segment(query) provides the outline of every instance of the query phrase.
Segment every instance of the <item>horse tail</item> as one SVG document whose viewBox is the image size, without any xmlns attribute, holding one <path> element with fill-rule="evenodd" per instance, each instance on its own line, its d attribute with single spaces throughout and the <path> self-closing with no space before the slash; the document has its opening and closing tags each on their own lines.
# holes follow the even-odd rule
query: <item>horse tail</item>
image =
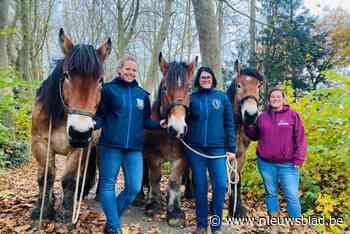
<svg viewBox="0 0 350 234">
<path fill-rule="evenodd" d="M 86 179 L 85 183 L 84 192 L 83 196 L 86 197 L 89 193 L 90 190 L 95 186 L 96 180 L 97 163 L 98 157 L 97 152 L 97 148 L 96 146 L 92 146 L 91 149 L 90 154 L 87 171 L 86 175 Z"/>
</svg>

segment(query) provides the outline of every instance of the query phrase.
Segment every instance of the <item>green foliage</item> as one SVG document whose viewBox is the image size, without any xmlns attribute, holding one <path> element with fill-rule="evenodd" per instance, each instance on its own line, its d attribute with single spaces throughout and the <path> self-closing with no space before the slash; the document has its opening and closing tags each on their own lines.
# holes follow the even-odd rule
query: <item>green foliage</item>
<svg viewBox="0 0 350 234">
<path fill-rule="evenodd" d="M 0 168 L 17 166 L 28 158 L 28 155 L 26 151 L 26 146 L 30 137 L 31 121 L 30 115 L 33 102 L 33 91 L 38 83 L 31 81 L 24 81 L 18 78 L 19 77 L 17 72 L 11 68 L 0 70 Z"/>
<path fill-rule="evenodd" d="M 12 168 L 17 167 L 24 163 L 28 161 L 29 159 L 28 145 L 27 142 L 19 141 L 20 142 L 15 141 L 17 142 L 10 142 L 6 145 L 3 145 L 1 150 L 0 151 L 0 167 Z"/>
<path fill-rule="evenodd" d="M 269 25 L 263 29 L 258 39 L 261 44 L 263 49 L 258 54 L 259 60 L 263 61 L 264 69 L 268 87 L 274 86 L 286 80 L 291 80 L 294 88 L 306 90 L 311 89 L 315 89 L 317 84 L 324 81 L 325 77 L 322 72 L 329 69 L 333 66 L 333 57 L 334 51 L 327 41 L 328 36 L 328 32 L 321 31 L 317 27 L 315 18 L 311 16 L 308 11 L 302 8 L 302 1 L 290 1 L 284 0 L 278 1 L 262 0 L 262 13 L 266 18 Z"/>
<path fill-rule="evenodd" d="M 301 169 L 301 203 L 304 216 L 315 215 L 324 216 L 325 218 L 334 217 L 342 217 L 346 222 L 350 217 L 350 128 L 350 77 L 346 77 L 338 76 L 333 70 L 325 73 L 327 79 L 338 83 L 336 87 L 320 89 L 309 93 L 292 105 L 292 109 L 298 111 L 303 119 L 308 141 L 308 155 L 304 165 Z M 245 168 L 244 177 L 244 190 L 257 199 L 263 199 L 263 188 L 261 180 L 256 169 L 255 162 L 250 159 L 255 153 L 255 145 L 249 149 L 248 163 Z M 323 233 L 328 227 L 331 232 L 338 232 L 345 229 L 345 225 L 327 227 L 323 226 L 316 227 Z M 292 92 L 290 86 L 287 87 L 288 93 Z"/>
</svg>

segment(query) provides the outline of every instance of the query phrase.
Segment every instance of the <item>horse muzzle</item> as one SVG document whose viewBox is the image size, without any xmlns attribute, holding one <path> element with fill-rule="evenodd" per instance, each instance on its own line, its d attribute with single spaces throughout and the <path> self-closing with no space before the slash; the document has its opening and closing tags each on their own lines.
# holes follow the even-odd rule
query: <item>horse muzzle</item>
<svg viewBox="0 0 350 234">
<path fill-rule="evenodd" d="M 184 126 L 184 131 L 182 132 L 177 131 L 173 126 L 171 126 L 167 128 L 168 133 L 170 136 L 171 137 L 176 138 L 174 137 L 178 138 L 182 138 L 186 135 L 187 131 L 187 126 Z"/>
<path fill-rule="evenodd" d="M 83 148 L 89 145 L 90 142 L 92 138 L 92 129 L 89 129 L 89 130 L 85 132 L 82 132 L 76 131 L 71 125 L 68 130 L 69 145 L 75 148 Z"/>
<path fill-rule="evenodd" d="M 258 116 L 258 112 L 257 112 L 253 114 L 251 114 L 247 111 L 245 111 L 243 117 L 243 123 L 248 125 L 252 124 L 256 122 Z"/>
</svg>

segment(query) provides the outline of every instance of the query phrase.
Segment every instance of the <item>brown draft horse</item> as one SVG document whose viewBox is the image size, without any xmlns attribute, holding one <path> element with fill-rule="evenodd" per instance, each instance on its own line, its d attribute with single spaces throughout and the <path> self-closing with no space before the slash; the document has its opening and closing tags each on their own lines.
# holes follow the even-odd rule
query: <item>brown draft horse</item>
<svg viewBox="0 0 350 234">
<path fill-rule="evenodd" d="M 174 136 L 182 137 L 187 132 L 187 126 L 185 121 L 187 112 L 190 102 L 190 92 L 193 76 L 197 62 L 197 58 L 189 64 L 182 62 L 174 62 L 168 63 L 163 57 L 161 52 L 159 55 L 159 64 L 163 77 L 159 86 L 157 99 L 152 106 L 152 113 L 151 118 L 160 120 L 166 118 L 168 126 L 167 131 L 161 130 L 145 130 L 145 141 L 144 156 L 145 162 L 149 169 L 148 173 L 150 185 L 150 198 L 146 206 L 146 214 L 152 215 L 160 211 L 160 203 L 161 199 L 160 194 L 161 164 L 164 160 L 168 160 L 172 161 L 172 168 L 168 183 L 167 220 L 170 225 L 177 225 L 184 218 L 184 214 L 181 209 L 180 198 L 180 192 L 181 178 L 184 170 L 187 164 L 184 158 L 183 146 Z"/>
<path fill-rule="evenodd" d="M 46 79 L 38 90 L 32 115 L 32 142 L 31 146 L 32 154 L 38 163 L 38 174 L 39 196 L 36 206 L 32 212 L 32 218 L 35 219 L 39 218 L 40 208 L 43 189 L 45 164 L 48 147 L 49 131 L 49 126 L 51 123 L 52 129 L 49 157 L 49 162 L 46 193 L 45 200 L 45 206 L 43 212 L 43 218 L 55 219 L 53 186 L 56 174 L 55 163 L 55 154 L 67 155 L 67 160 L 62 183 L 64 195 L 63 206 L 65 210 L 63 218 L 69 219 L 72 214 L 74 187 L 80 149 L 77 147 L 83 147 L 87 146 L 97 133 L 92 134 L 93 122 L 93 117 L 100 101 L 101 91 L 101 87 L 103 80 L 103 62 L 110 53 L 111 49 L 111 40 L 109 39 L 96 50 L 90 45 L 78 44 L 80 45 L 73 45 L 72 41 L 68 38 L 62 29 L 60 29 L 59 36 L 59 41 L 62 49 L 65 56 L 63 60 L 59 61 L 50 76 Z M 83 193 L 87 194 L 94 183 L 94 176 L 96 172 L 96 164 L 91 162 L 90 161 L 86 185 Z M 91 155 L 96 155 L 96 149 L 93 147 L 91 151 Z M 88 153 L 85 151 L 82 162 Z M 96 158 L 91 156 L 93 162 Z"/>
<path fill-rule="evenodd" d="M 235 63 L 235 70 L 236 76 L 233 80 L 227 92 L 227 94 L 232 103 L 235 115 L 236 127 L 236 146 L 237 144 L 236 154 L 238 165 L 238 172 L 241 176 L 244 168 L 246 152 L 250 143 L 249 139 L 244 132 L 244 124 L 249 124 L 254 123 L 257 119 L 259 111 L 258 109 L 260 93 L 260 90 L 263 85 L 263 76 L 256 69 L 242 69 L 237 59 Z M 237 204 L 235 214 L 232 213 L 234 204 L 234 194 L 231 195 L 229 201 L 229 211 L 230 216 L 238 217 L 242 217 L 246 215 L 246 210 L 242 203 L 240 185 L 241 180 L 239 180 L 237 194 Z M 232 185 L 232 191 L 234 191 L 234 185 Z"/>
</svg>

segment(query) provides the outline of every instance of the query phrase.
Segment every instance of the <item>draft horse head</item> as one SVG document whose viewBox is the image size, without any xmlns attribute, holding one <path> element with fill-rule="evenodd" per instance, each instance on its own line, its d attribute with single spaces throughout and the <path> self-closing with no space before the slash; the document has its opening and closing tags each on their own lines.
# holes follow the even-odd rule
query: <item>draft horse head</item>
<svg viewBox="0 0 350 234">
<path fill-rule="evenodd" d="M 233 81 L 233 87 L 234 93 L 233 97 L 236 110 L 235 111 L 240 117 L 240 122 L 244 124 L 250 124 L 255 122 L 258 116 L 259 110 L 258 110 L 260 90 L 264 83 L 263 76 L 259 73 L 259 69 L 254 69 L 248 68 L 242 69 L 237 59 L 235 65 L 235 70 L 236 76 Z"/>
<path fill-rule="evenodd" d="M 60 29 L 59 36 L 60 45 L 65 57 L 64 58 L 62 68 L 63 75 L 60 81 L 60 98 L 64 108 L 68 115 L 67 122 L 67 131 L 70 145 L 74 147 L 85 147 L 91 140 L 93 125 L 93 117 L 97 111 L 97 107 L 100 101 L 101 95 L 101 88 L 103 81 L 103 63 L 106 58 L 111 52 L 111 40 L 110 38 L 105 42 L 96 50 L 93 46 L 82 44 L 74 45 L 70 39 L 66 35 L 62 28 Z"/>
<path fill-rule="evenodd" d="M 186 133 L 187 127 L 185 120 L 187 112 L 190 102 L 190 91 L 192 86 L 192 82 L 193 76 L 197 62 L 198 58 L 197 56 L 192 62 L 187 64 L 183 62 L 175 62 L 168 63 L 163 57 L 161 52 L 159 55 L 159 63 L 161 71 L 163 75 L 159 88 L 158 93 L 158 98 L 160 114 L 161 118 L 166 118 L 168 122 L 168 131 L 171 135 L 175 135 L 179 137 L 183 137 Z"/>
</svg>

